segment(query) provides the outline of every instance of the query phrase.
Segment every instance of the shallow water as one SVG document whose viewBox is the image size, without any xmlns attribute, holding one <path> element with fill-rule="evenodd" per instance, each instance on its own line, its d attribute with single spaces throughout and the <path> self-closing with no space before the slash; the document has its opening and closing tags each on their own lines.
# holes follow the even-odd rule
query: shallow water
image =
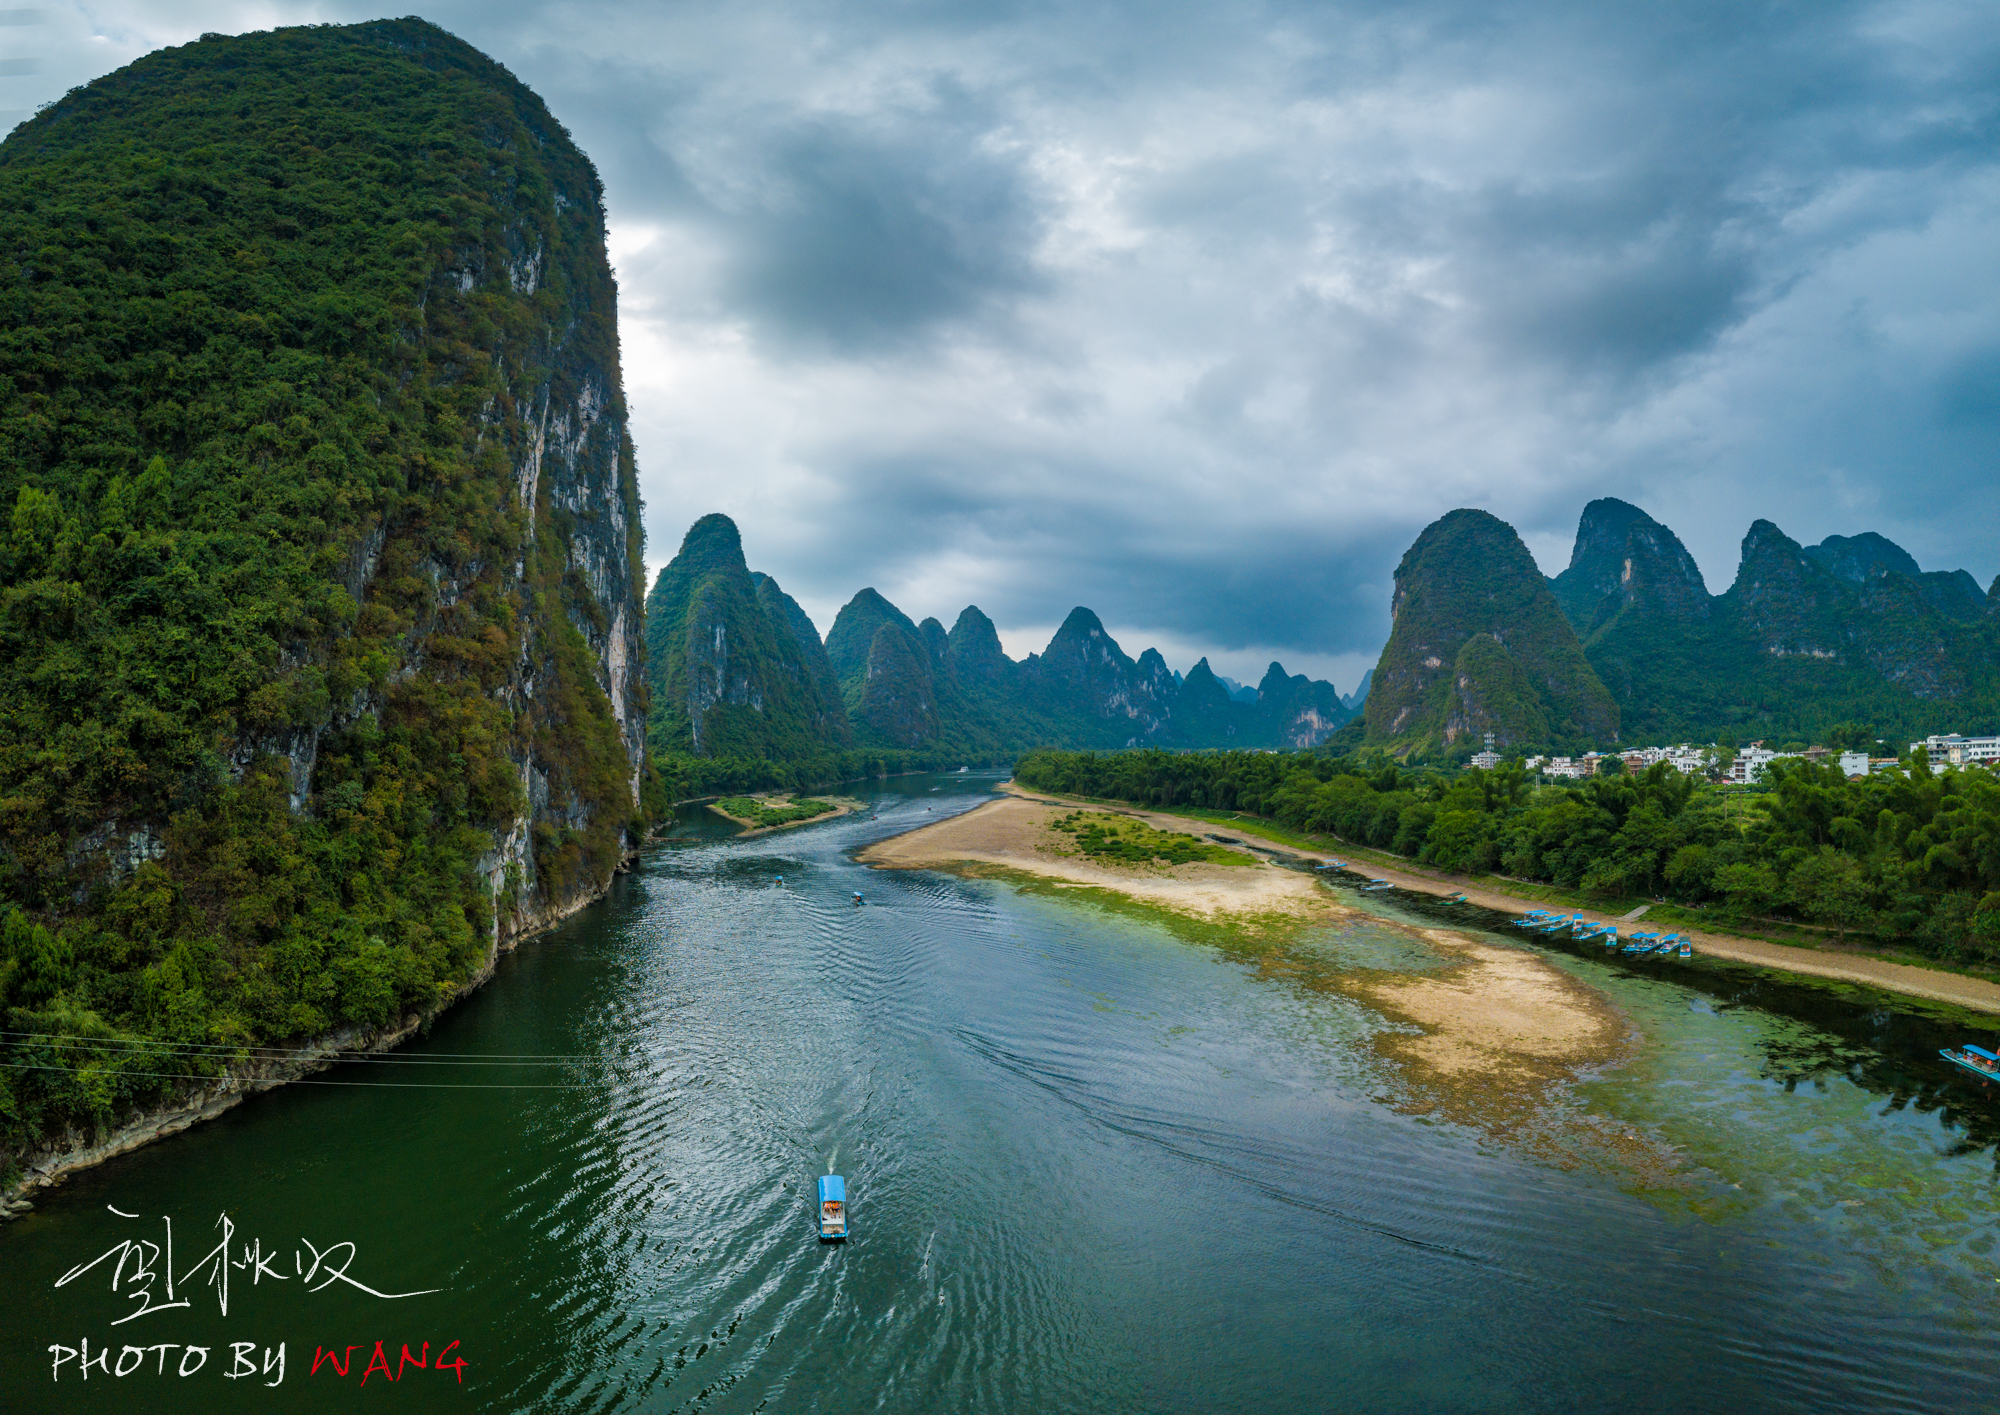
<svg viewBox="0 0 2000 1415">
<path fill-rule="evenodd" d="M 7 1409 L 291 1410 L 374 1399 L 357 1385 L 379 1339 L 389 1362 L 458 1340 L 463 1372 L 408 1368 L 384 1401 L 414 1409 L 719 1411 L 1926 1410 L 1991 1404 L 1996 1384 L 1993 1108 L 1925 1059 L 1935 1023 L 1732 976 L 1547 949 L 1561 966 L 1607 991 L 1650 1035 L 1634 1062 L 1584 1087 L 1590 1104 L 1681 1149 L 1691 1178 L 1660 1192 L 1542 1166 L 1384 1106 L 1365 1008 L 1271 978 L 1141 921 L 992 882 L 860 869 L 852 848 L 982 800 L 988 781 L 905 777 L 882 790 L 877 812 L 738 843 L 694 820 L 598 907 L 505 960 L 494 980 L 391 1063 L 356 1064 L 255 1100 L 213 1123 L 74 1179 L 0 1234 L 0 1386 Z M 189 1305 L 110 1324 L 132 1309 L 101 1267 L 59 1289 L 65 1271 L 175 1218 L 177 1272 L 209 1253 L 219 1212 L 276 1261 L 232 1271 L 227 1316 L 203 1272 L 176 1287 Z M 182 1379 L 179 1347 L 126 1376 L 52 1369 L 49 1344 L 211 1344 L 205 1367 Z M 1427 951 L 1366 923 L 1309 940 L 1353 968 L 1420 968 Z M 848 1178 L 855 1237 L 837 1248 L 813 1240 L 811 1185 L 831 1165 Z M 307 1286 L 299 1244 L 355 1244 L 347 1275 L 398 1299 Z M 228 1379 L 231 1340 L 286 1349 L 286 1376 Z M 1496 916 L 1389 898 L 1368 903 L 1381 916 L 1490 925 Z M 414 1065 L 502 1053 L 590 1057 L 556 1066 Z M 429 1089 L 438 1080 L 477 1087 L 518 1079 L 569 1090 Z M 314 1351 L 354 1349 L 346 1378 Z"/>
</svg>

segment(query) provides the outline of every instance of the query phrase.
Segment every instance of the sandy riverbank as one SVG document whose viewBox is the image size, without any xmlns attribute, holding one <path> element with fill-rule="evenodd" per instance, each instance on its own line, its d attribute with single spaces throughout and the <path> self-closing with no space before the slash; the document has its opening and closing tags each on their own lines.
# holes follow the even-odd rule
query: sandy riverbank
<svg viewBox="0 0 2000 1415">
<path fill-rule="evenodd" d="M 1569 1139 L 1547 1152 L 1569 1160 L 1583 1151 L 1613 1149 L 1592 1131 L 1579 1145 L 1575 1125 L 1550 1125 L 1578 1074 L 1626 1055 L 1638 1039 L 1629 1022 L 1607 998 L 1530 952 L 1488 943 L 1454 931 L 1391 923 L 1344 904 L 1310 874 L 1279 866 L 1244 846 L 1228 847 L 1246 863 L 1139 866 L 1084 858 L 1050 825 L 1078 807 L 1012 789 L 999 800 L 866 848 L 857 858 L 876 868 L 949 870 L 1034 877 L 1059 886 L 1108 891 L 1143 905 L 1211 923 L 1239 921 L 1246 927 L 1236 951 L 1266 976 L 1361 1001 L 1391 1024 L 1376 1036 L 1374 1049 L 1397 1078 L 1392 1102 L 1406 1110 L 1435 1114 L 1511 1140 L 1565 1129 Z M 1311 938 L 1334 938 L 1355 927 L 1400 933 L 1443 964 L 1436 971 L 1404 972 L 1330 966 Z M 1088 806 L 1083 809 L 1129 817 L 1168 832 L 1206 834 L 1186 818 L 1132 808 Z M 1608 1156 L 1630 1168 L 1634 1156 Z M 1573 1107 L 1560 1118 L 1578 1120 Z"/>
<path fill-rule="evenodd" d="M 1802 948 L 1676 925 L 1671 930 L 1686 934 L 1701 954 L 1752 966 L 1861 985 L 1980 1012 L 2000 1014 L 2000 984 L 1958 974 L 1851 953 Z M 1622 916 L 1511 894 L 1486 882 L 1370 858 L 1356 865 L 1358 872 L 1388 881 L 1398 887 L 1439 897 L 1462 892 L 1471 903 L 1516 915 L 1538 906 L 1599 923 L 1615 923 L 1624 934 L 1646 925 L 1625 920 Z M 1229 826 L 1171 814 L 1147 813 L 1149 818 L 1184 831 L 1227 831 Z M 1278 847 L 1309 861 L 1324 862 L 1357 858 L 1345 851 L 1326 851 L 1289 843 Z M 1026 793 L 1026 789 L 1009 782 L 1002 789 Z M 1055 799 L 1051 793 L 1030 793 L 1038 799 Z"/>
<path fill-rule="evenodd" d="M 1854 983 L 1983 1012 L 2000 1013 L 2000 985 L 1961 975 L 1859 955 L 1809 949 L 1674 925 L 1670 931 L 1686 934 L 1700 954 L 1774 970 Z M 1471 903 L 1518 915 L 1531 907 L 1552 908 L 1563 915 L 1578 914 L 1591 922 L 1616 924 L 1623 935 L 1648 926 L 1643 922 L 1628 922 L 1620 916 L 1569 906 L 1558 907 L 1456 877 L 1404 869 L 1371 861 L 1360 867 L 1369 876 L 1388 880 L 1399 888 L 1440 896 L 1462 891 Z M 1284 848 L 1307 859 L 1330 861 L 1344 856 L 1289 846 Z"/>
</svg>

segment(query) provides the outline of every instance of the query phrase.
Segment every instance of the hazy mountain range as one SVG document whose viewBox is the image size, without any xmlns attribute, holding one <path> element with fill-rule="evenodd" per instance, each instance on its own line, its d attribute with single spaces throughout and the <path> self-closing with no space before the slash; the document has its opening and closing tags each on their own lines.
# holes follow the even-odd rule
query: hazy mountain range
<svg viewBox="0 0 2000 1415">
<path fill-rule="evenodd" d="M 749 570 L 736 526 L 724 515 L 697 520 L 647 598 L 646 620 L 652 702 L 649 737 L 654 750 L 700 756 L 793 759 L 850 747 L 945 751 L 994 760 L 1035 745 L 1112 749 L 1136 746 L 1297 748 L 1318 745 L 1354 716 L 1359 697 L 1343 699 L 1330 683 L 1287 674 L 1275 661 L 1254 690 L 1217 677 L 1204 659 L 1183 676 L 1170 669 L 1156 648 L 1131 659 L 1087 607 L 1074 608 L 1045 649 L 1018 662 L 1005 655 L 993 622 L 975 606 L 965 608 L 948 631 L 935 617 L 916 622 L 872 588 L 862 589 L 841 609 L 825 637 L 772 577 Z"/>
</svg>

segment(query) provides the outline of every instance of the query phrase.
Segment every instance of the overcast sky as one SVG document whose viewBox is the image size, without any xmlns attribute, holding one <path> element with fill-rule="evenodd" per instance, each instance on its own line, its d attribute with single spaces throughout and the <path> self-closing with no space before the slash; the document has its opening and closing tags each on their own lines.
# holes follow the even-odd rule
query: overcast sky
<svg viewBox="0 0 2000 1415">
<path fill-rule="evenodd" d="M 1733 579 L 1741 535 L 1760 516 L 1801 540 L 1879 529 L 1933 568 L 1969 568 L 1984 586 L 2000 568 L 2000 14 L 1988 3 L 1450 3 L 895 3 L 735 0 L 694 5 L 452 0 L 421 12 L 493 56 L 542 94 L 604 174 L 620 288 L 625 374 L 655 567 L 699 514 L 722 509 L 740 522 L 752 566 L 772 572 L 820 623 L 867 583 L 919 618 L 979 603 L 1016 656 L 1038 649 L 1074 603 L 1092 606 L 1134 656 L 1148 644 L 1253 681 L 1272 657 L 1350 688 L 1384 641 L 1393 566 L 1423 524 L 1457 505 L 1485 507 L 1516 525 L 1547 572 L 1564 567 L 1582 504 L 1600 494 L 1633 500 L 1681 534 L 1717 593 Z M 9 124 L 74 85 L 196 34 L 378 16 L 348 3 L 105 0 L 1 13 L 0 102 Z"/>
</svg>

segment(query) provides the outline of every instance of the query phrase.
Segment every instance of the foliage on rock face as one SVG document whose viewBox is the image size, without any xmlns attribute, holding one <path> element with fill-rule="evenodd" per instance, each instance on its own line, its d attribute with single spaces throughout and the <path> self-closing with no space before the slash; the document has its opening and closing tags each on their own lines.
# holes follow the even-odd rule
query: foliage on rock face
<svg viewBox="0 0 2000 1415">
<path fill-rule="evenodd" d="M 636 607 L 614 593 L 640 574 L 636 477 L 623 426 L 612 284 L 596 173 L 535 96 L 480 54 L 420 20 L 213 38 L 157 53 L 72 93 L 0 145 L 0 708 L 0 889 L 13 906 L 0 941 L 0 1000 L 9 1029 L 223 1047 L 378 1025 L 448 994 L 484 959 L 499 911 L 564 898 L 609 875 L 633 821 L 631 748 L 599 676 L 613 636 L 636 645 Z M 167 1084 L 144 1075 L 216 1069 L 143 1050 L 71 1077 L 17 1070 L 0 1093 L 0 1144 L 14 1144 L 59 1121 L 100 1121 Z M 495 846 L 531 809 L 519 762 L 535 763 L 533 827 L 496 895 Z M 585 459 L 612 470 L 601 502 L 564 482 Z"/>
<path fill-rule="evenodd" d="M 1830 929 L 1909 941 L 1944 959 L 2000 962 L 2000 776 L 1982 769 L 1934 774 L 1920 752 L 1908 767 L 1849 782 L 1836 768 L 1799 761 L 1772 764 L 1769 789 L 1753 794 L 1703 784 L 1662 764 L 1639 773 L 1539 789 L 1518 762 L 1457 775 L 1407 770 L 1385 756 L 1331 758 L 1321 754 L 1131 752 L 1106 755 L 1040 751 L 1017 762 L 1015 779 L 1032 788 L 1154 806 L 1203 808 L 1263 815 L 1291 828 L 1408 855 L 1453 871 L 1496 872 L 1614 897 L 1662 897 L 1713 909 L 1722 919 L 1783 915 Z"/>
<path fill-rule="evenodd" d="M 826 694 L 832 675 L 818 638 L 800 609 L 767 577 L 753 577 L 745 563 L 738 529 L 727 516 L 705 515 L 690 528 L 676 557 L 662 570 L 646 600 L 646 625 L 652 688 L 649 740 L 654 752 L 785 761 L 846 745 L 851 739 L 840 703 Z"/>
<path fill-rule="evenodd" d="M 1799 546 L 1768 521 L 1756 522 L 1744 539 L 1739 575 L 1726 593 L 1710 597 L 1694 564 L 1673 532 L 1626 503 L 1607 499 L 1590 503 L 1581 519 L 1571 565 L 1553 584 L 1595 670 L 1619 704 L 1626 735 L 1637 740 L 1712 740 L 1718 737 L 1822 740 L 1835 725 L 1859 720 L 1873 723 L 1892 743 L 1946 730 L 1976 731 L 2000 726 L 2000 614 L 1965 572 L 1922 572 L 1905 552 L 1877 534 L 1829 538 L 1817 546 Z"/>
<path fill-rule="evenodd" d="M 1489 731 L 1503 747 L 1594 745 L 1617 739 L 1618 709 L 1592 668 L 1543 576 L 1511 527 L 1483 511 L 1460 509 L 1440 518 L 1421 534 L 1396 569 L 1392 632 L 1374 675 L 1365 709 L 1369 741 L 1415 749 L 1475 749 Z"/>
</svg>

